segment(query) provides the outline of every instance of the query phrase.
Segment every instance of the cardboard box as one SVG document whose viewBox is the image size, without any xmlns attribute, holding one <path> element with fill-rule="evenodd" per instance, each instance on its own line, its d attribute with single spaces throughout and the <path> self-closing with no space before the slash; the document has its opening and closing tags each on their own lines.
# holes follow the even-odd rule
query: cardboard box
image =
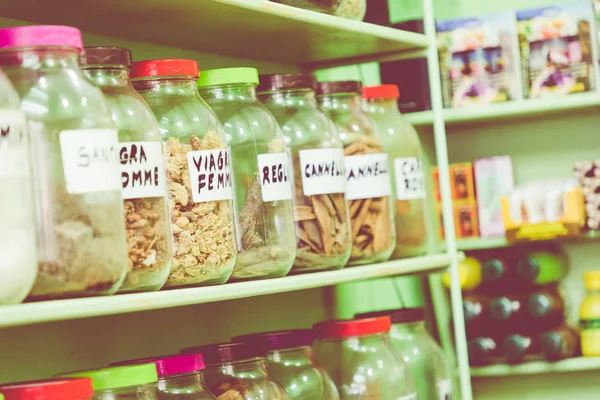
<svg viewBox="0 0 600 400">
<path fill-rule="evenodd" d="M 457 201 L 454 205 L 454 213 L 456 237 L 459 238 L 470 238 L 479 237 L 479 225 L 477 207 L 477 202 L 469 200 L 467 201 Z"/>
<path fill-rule="evenodd" d="M 473 175 L 473 165 L 469 162 L 464 163 L 454 164 L 450 164 L 450 181 L 453 200 L 469 200 L 475 203 L 475 191 Z"/>
<path fill-rule="evenodd" d="M 478 159 L 474 161 L 474 167 L 475 187 L 477 194 L 477 199 L 479 223 L 479 229 L 481 237 L 496 237 L 505 235 L 504 223 L 502 213 L 501 198 L 511 192 L 514 187 L 514 181 L 512 163 L 511 157 L 506 155 L 487 158 Z"/>
</svg>

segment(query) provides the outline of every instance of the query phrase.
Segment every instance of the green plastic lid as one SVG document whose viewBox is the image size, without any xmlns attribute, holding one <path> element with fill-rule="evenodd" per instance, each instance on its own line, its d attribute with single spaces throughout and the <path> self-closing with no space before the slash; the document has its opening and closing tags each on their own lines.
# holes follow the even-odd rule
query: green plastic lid
<svg viewBox="0 0 600 400">
<path fill-rule="evenodd" d="M 91 378 L 94 391 L 113 389 L 151 384 L 158 381 L 156 367 L 154 363 L 136 365 L 106 368 L 97 370 L 90 370 L 61 374 L 60 377 L 86 377 Z"/>
<path fill-rule="evenodd" d="M 197 82 L 198 87 L 204 87 L 222 85 L 232 84 L 249 83 L 258 85 L 259 81 L 258 73 L 257 69 L 248 67 L 240 67 L 238 68 L 228 68 L 207 70 L 202 72 Z"/>
</svg>

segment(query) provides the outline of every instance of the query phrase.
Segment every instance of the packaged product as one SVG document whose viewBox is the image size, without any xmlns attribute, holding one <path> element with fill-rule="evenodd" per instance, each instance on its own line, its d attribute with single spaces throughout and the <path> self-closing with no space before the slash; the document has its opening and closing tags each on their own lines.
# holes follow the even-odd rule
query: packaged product
<svg viewBox="0 0 600 400">
<path fill-rule="evenodd" d="M 507 194 L 514 188 L 512 162 L 511 157 L 507 155 L 487 158 L 475 159 L 474 164 L 475 186 L 477 196 L 477 200 L 479 227 L 481 237 L 489 237 L 504 236 L 505 232 L 502 216 L 501 197 Z"/>
</svg>

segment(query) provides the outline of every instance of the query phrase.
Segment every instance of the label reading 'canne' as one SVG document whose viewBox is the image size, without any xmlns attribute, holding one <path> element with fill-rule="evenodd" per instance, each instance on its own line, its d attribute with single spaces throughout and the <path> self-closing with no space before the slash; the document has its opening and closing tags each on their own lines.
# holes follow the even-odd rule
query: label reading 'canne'
<svg viewBox="0 0 600 400">
<path fill-rule="evenodd" d="M 398 158 L 394 159 L 394 166 L 396 186 L 396 194 L 398 200 L 412 200 L 425 198 L 425 178 L 422 160 L 418 158 L 413 157 L 411 158 Z"/>
<path fill-rule="evenodd" d="M 282 200 L 290 200 L 292 197 L 292 188 L 288 171 L 288 154 L 284 153 L 271 153 L 269 154 L 259 154 L 257 158 L 259 174 L 262 192 L 262 198 L 263 202 L 268 202 Z"/>
<path fill-rule="evenodd" d="M 378 153 L 376 154 L 368 154 L 348 156 L 344 157 L 347 185 L 347 200 L 353 200 L 369 198 L 373 198 L 389 196 L 391 192 L 391 186 L 389 174 L 388 157 L 386 153 Z"/>
<path fill-rule="evenodd" d="M 29 176 L 29 155 L 28 140 L 26 132 L 26 121 L 24 113 L 18 110 L 8 109 L 0 109 L 0 177 L 13 177 L 13 178 Z"/>
<path fill-rule="evenodd" d="M 343 150 L 339 148 L 330 148 L 326 149 L 320 149 L 302 150 L 299 152 L 303 191 L 305 196 L 336 193 L 344 193 L 346 188 L 345 182 L 344 165 L 344 157 Z"/>
<path fill-rule="evenodd" d="M 233 191 L 232 186 L 231 159 L 229 149 L 217 149 L 213 150 L 207 150 L 191 151 L 187 153 L 188 163 L 193 199 L 195 203 L 201 202 L 225 200 L 232 199 Z"/>
<path fill-rule="evenodd" d="M 122 195 L 123 199 L 130 199 L 154 197 L 166 196 L 165 181 L 166 180 L 164 158 L 162 150 L 162 144 L 159 142 L 120 142 L 119 158 L 121 170 L 122 188 Z"/>
</svg>

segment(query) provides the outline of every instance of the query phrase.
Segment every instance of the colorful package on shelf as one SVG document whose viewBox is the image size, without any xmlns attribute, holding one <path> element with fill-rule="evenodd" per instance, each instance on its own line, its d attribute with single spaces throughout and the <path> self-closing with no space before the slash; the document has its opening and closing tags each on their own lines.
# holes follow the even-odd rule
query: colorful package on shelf
<svg viewBox="0 0 600 400">
<path fill-rule="evenodd" d="M 521 99 L 522 95 L 518 49 L 518 40 L 515 15 L 513 11 L 466 18 L 437 21 L 438 41 L 440 68 L 444 106 L 455 108 Z"/>
<path fill-rule="evenodd" d="M 514 187 L 512 161 L 509 155 L 478 159 L 474 161 L 474 167 L 475 187 L 477 194 L 477 199 L 479 223 L 479 229 L 481 237 L 491 237 L 504 236 L 505 232 L 500 199 L 503 195 L 507 195 Z"/>
<path fill-rule="evenodd" d="M 577 182 L 573 180 L 563 180 L 559 181 L 536 181 L 517 188 L 501 199 L 506 238 L 508 242 L 554 239 L 552 238 L 579 236 L 584 223 L 584 200 L 582 191 Z"/>
<path fill-rule="evenodd" d="M 479 237 L 479 226 L 477 208 L 477 202 L 470 200 L 465 201 L 455 201 L 454 206 L 454 214 L 456 237 L 459 238 L 470 238 Z"/>
<path fill-rule="evenodd" d="M 439 171 L 438 167 L 433 166 L 435 167 L 432 167 L 432 175 L 434 187 L 435 199 L 437 203 L 441 202 L 441 192 L 439 178 Z"/>
<path fill-rule="evenodd" d="M 582 188 L 585 204 L 585 229 L 598 230 L 600 229 L 600 160 L 596 160 L 594 161 L 579 161 L 574 164 L 574 170 L 575 176 L 578 180 Z"/>
<path fill-rule="evenodd" d="M 597 73 L 595 68 L 596 50 L 596 31 L 595 12 L 589 0 L 566 3 L 545 7 L 517 11 L 517 19 L 523 76 L 524 93 L 526 98 L 537 98 L 554 95 L 593 91 L 596 87 Z"/>
<path fill-rule="evenodd" d="M 469 161 L 464 163 L 451 164 L 449 167 L 452 196 L 453 200 L 468 200 L 475 201 L 475 189 L 473 175 L 473 165 Z"/>
</svg>

